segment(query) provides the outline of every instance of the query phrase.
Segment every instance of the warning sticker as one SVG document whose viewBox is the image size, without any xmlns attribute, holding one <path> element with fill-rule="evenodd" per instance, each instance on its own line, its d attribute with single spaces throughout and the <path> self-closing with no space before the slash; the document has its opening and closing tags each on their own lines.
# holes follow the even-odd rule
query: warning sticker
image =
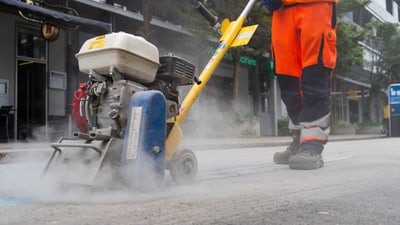
<svg viewBox="0 0 400 225">
<path fill-rule="evenodd" d="M 132 110 L 128 136 L 128 142 L 126 156 L 127 159 L 136 159 L 137 157 L 139 138 L 140 127 L 142 115 L 142 107 L 133 107 Z"/>
</svg>

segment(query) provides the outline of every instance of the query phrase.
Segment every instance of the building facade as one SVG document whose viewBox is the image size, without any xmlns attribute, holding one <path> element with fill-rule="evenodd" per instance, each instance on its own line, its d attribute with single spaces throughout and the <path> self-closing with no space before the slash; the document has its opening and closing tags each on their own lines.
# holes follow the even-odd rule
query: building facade
<svg viewBox="0 0 400 225">
<path fill-rule="evenodd" d="M 0 106 L 14 106 L 8 122 L 9 138 L 13 140 L 46 139 L 55 139 L 61 136 L 68 136 L 76 129 L 71 117 L 71 104 L 74 94 L 80 83 L 87 80 L 87 75 L 80 72 L 75 55 L 85 40 L 105 33 L 122 31 L 135 34 L 143 22 L 143 16 L 140 12 L 140 1 L 104 1 L 86 0 L 52 1 L 52 4 L 59 4 L 75 10 L 79 13 L 80 20 L 74 22 L 72 18 L 52 20 L 62 26 L 58 36 L 53 40 L 45 39 L 42 32 L 43 28 L 40 24 L 28 18 L 39 14 L 45 18 L 51 18 L 51 12 L 42 12 L 16 5 L 10 6 L 5 3 L 17 1 L 1 0 L 0 4 L 7 5 L 0 10 L 0 24 L 5 32 L 0 37 L 2 48 L 0 66 Z M 274 136 L 278 134 L 277 120 L 287 116 L 275 80 L 269 76 L 270 72 L 257 65 L 266 65 L 270 63 L 264 59 L 255 59 L 250 56 L 242 55 L 241 59 L 238 100 L 238 111 L 256 115 L 256 135 Z M 231 126 L 230 110 L 233 78 L 233 66 L 231 58 L 228 54 L 218 68 L 184 122 L 183 127 L 186 135 L 210 137 L 238 135 L 237 126 Z M 383 108 L 387 97 L 384 89 L 376 99 L 369 99 L 370 85 L 367 68 L 356 68 L 345 74 L 336 74 L 332 91 L 333 115 L 335 121 L 342 120 L 355 123 L 365 121 L 365 108 L 369 107 L 372 120 L 379 121 L 383 116 Z M 182 36 L 190 37 L 191 34 L 175 23 L 154 16 L 151 21 L 151 34 L 149 41 L 159 48 L 160 55 L 173 54 L 191 61 L 196 67 L 196 74 L 199 74 L 217 46 L 216 42 L 210 42 L 208 46 L 201 46 L 195 51 L 186 49 L 180 40 Z M 345 17 L 361 27 L 374 18 L 381 21 L 399 22 L 399 4 L 397 0 L 373 0 L 365 9 L 347 13 Z M 366 60 L 373 49 L 360 42 L 364 46 Z M 190 87 L 182 87 L 181 91 L 182 99 Z"/>
<path fill-rule="evenodd" d="M 53 19 L 51 14 L 59 11 L 49 8 L 49 11 L 43 12 L 36 6 L 26 6 L 24 2 L 1 0 L 0 4 L 4 4 L 0 11 L 0 24 L 5 32 L 0 37 L 2 48 L 0 66 L 0 84 L 5 84 L 4 93 L 0 95 L 0 106 L 14 106 L 9 118 L 9 139 L 19 141 L 34 139 L 49 139 L 54 140 L 61 136 L 70 136 L 76 129 L 71 117 L 71 104 L 74 97 L 74 93 L 80 83 L 87 80 L 87 75 L 79 72 L 78 63 L 75 56 L 85 40 L 105 33 L 123 31 L 129 33 L 135 33 L 142 24 L 143 16 L 139 11 L 138 1 L 98 1 L 86 0 L 52 1 L 52 4 L 59 4 L 75 10 L 79 13 L 80 20 L 68 23 L 72 18 L 60 19 Z M 230 103 L 232 84 L 232 64 L 228 55 L 218 68 L 184 123 L 184 127 L 189 135 L 196 135 L 211 136 L 227 132 L 233 129 L 228 126 L 218 131 L 212 128 L 213 124 L 227 117 L 225 109 Z M 258 121 L 262 121 L 258 132 L 262 135 L 275 135 L 277 131 L 274 123 L 276 115 L 273 108 L 275 104 L 270 94 L 258 91 L 257 98 L 253 98 L 252 86 L 255 82 L 256 64 L 254 59 L 248 56 L 242 56 L 241 61 L 239 84 L 239 109 L 246 112 L 250 112 L 258 115 Z M 191 34 L 178 25 L 155 17 L 151 21 L 151 34 L 149 41 L 159 48 L 160 55 L 173 54 L 191 61 L 196 67 L 196 75 L 200 72 L 210 56 L 210 49 L 216 48 L 216 43 L 211 42 L 209 46 L 200 48 L 196 51 L 188 51 L 179 40 L 179 36 L 190 36 Z M 37 18 L 44 18 L 61 27 L 58 36 L 54 40 L 46 39 L 43 34 L 43 25 L 37 22 Z M 183 98 L 189 87 L 183 87 L 181 93 Z M 208 126 L 201 127 L 202 121 L 207 121 Z"/>
<path fill-rule="evenodd" d="M 350 71 L 345 74 L 335 74 L 335 79 L 333 83 L 332 107 L 333 111 L 334 121 L 346 121 L 352 123 L 361 123 L 366 121 L 375 122 L 379 122 L 383 120 L 384 107 L 387 102 L 387 90 L 383 89 L 376 95 L 370 95 L 371 85 L 370 75 L 373 68 L 370 67 L 372 58 L 376 54 L 376 50 L 371 46 L 363 42 L 359 44 L 364 48 L 364 64 L 353 67 Z M 347 21 L 351 21 L 359 27 L 364 27 L 370 22 L 374 20 L 384 22 L 399 23 L 400 19 L 399 14 L 399 1 L 395 0 L 372 0 L 370 4 L 363 9 L 346 13 L 344 19 Z"/>
</svg>

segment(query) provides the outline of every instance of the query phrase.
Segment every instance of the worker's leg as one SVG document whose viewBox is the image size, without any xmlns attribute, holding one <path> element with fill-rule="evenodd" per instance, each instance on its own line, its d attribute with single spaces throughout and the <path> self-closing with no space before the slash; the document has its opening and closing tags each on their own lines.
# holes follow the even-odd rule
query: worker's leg
<svg viewBox="0 0 400 225">
<path fill-rule="evenodd" d="M 275 71 L 281 94 L 281 98 L 286 106 L 289 119 L 289 126 L 288 128 L 293 139 L 285 151 L 281 152 L 277 152 L 274 154 L 273 161 L 278 164 L 288 164 L 289 157 L 297 152 L 300 140 L 300 135 L 299 114 L 302 108 L 302 101 L 300 85 L 300 78 L 302 67 L 301 67 L 299 38 L 300 36 L 296 28 L 296 24 L 294 23 L 293 10 L 289 9 L 274 11 L 272 27 L 272 54 L 275 64 Z"/>
<path fill-rule="evenodd" d="M 300 132 L 301 127 L 299 123 L 299 114 L 302 108 L 302 99 L 300 91 L 300 81 L 298 77 L 283 75 L 278 75 L 277 78 L 280 89 L 282 101 L 285 103 L 289 118 L 289 126 L 288 128 L 293 140 L 289 145 L 285 151 L 281 152 L 277 152 L 274 154 L 273 161 L 278 164 L 288 164 L 289 157 L 296 153 L 298 149 L 300 141 Z"/>
<path fill-rule="evenodd" d="M 291 157 L 288 162 L 291 169 L 315 169 L 323 166 L 323 162 L 321 154 L 327 141 L 330 130 L 329 124 L 330 114 L 330 70 L 320 65 L 316 65 L 305 69 L 302 79 L 303 107 L 299 115 L 299 123 L 302 127 L 300 137 L 300 145 L 297 153 Z"/>
<path fill-rule="evenodd" d="M 303 100 L 303 106 L 299 114 L 299 123 L 302 127 L 300 138 L 300 144 L 299 151 L 289 159 L 289 167 L 293 169 L 315 169 L 323 166 L 323 161 L 321 155 L 325 143 L 327 142 L 330 129 L 329 124 L 331 107 L 330 94 L 331 74 L 336 62 L 336 37 L 335 33 L 336 25 L 335 5 L 331 3 L 318 3 L 314 4 L 306 4 L 299 9 L 303 24 L 299 25 L 301 32 L 301 50 L 303 66 L 301 81 L 301 89 Z M 315 18 L 320 18 L 317 22 Z"/>
</svg>

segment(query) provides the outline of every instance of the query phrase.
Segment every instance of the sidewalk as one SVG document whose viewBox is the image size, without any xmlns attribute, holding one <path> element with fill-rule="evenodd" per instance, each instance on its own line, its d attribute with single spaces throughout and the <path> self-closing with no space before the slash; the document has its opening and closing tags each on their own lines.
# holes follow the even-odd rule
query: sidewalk
<svg viewBox="0 0 400 225">
<path fill-rule="evenodd" d="M 266 137 L 244 138 L 232 138 L 210 139 L 195 139 L 191 138 L 185 139 L 180 143 L 180 148 L 187 148 L 193 150 L 207 150 L 218 149 L 241 148 L 264 147 L 281 146 L 285 146 L 291 142 L 291 137 L 287 136 L 280 136 L 278 137 Z M 52 151 L 52 149 L 49 142 L 35 142 L 18 142 L 0 143 L 0 152 L 27 152 Z M 380 138 L 384 138 L 387 136 L 383 134 L 368 134 L 364 135 L 329 135 L 329 142 L 335 141 L 356 140 L 371 139 Z"/>
<path fill-rule="evenodd" d="M 241 148 L 266 147 L 281 146 L 285 146 L 289 144 L 292 140 L 290 136 L 280 136 L 276 137 L 266 137 L 244 138 L 232 138 L 210 139 L 191 139 L 183 140 L 181 144 L 181 148 L 187 148 L 193 150 L 207 150 L 218 149 Z M 354 135 L 330 135 L 328 142 L 339 141 L 360 140 L 382 138 L 386 138 L 385 134 L 358 134 Z"/>
</svg>

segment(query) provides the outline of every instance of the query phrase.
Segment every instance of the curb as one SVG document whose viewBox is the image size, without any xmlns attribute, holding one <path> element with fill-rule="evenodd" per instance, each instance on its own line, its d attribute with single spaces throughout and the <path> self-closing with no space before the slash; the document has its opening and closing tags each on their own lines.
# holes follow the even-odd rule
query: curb
<svg viewBox="0 0 400 225">
<path fill-rule="evenodd" d="M 291 141 L 291 136 L 280 137 L 267 137 L 245 138 L 240 138 L 202 139 L 184 139 L 180 144 L 179 148 L 188 148 L 194 150 L 206 150 L 219 149 L 242 148 L 269 147 L 283 146 L 288 145 Z M 15 152 L 48 152 L 53 150 L 49 142 L 32 142 L 28 143 L 16 142 L 12 142 L 8 143 L 0 143 L 0 153 Z M 330 135 L 328 142 L 343 141 L 351 141 L 371 139 L 388 138 L 383 134 L 378 135 L 376 134 L 374 135 Z"/>
<path fill-rule="evenodd" d="M 224 139 L 207 139 L 185 140 L 181 143 L 180 148 L 184 149 L 199 150 L 210 150 L 221 149 L 244 148 L 271 147 L 282 146 L 286 146 L 291 143 L 292 139 L 288 136 L 286 137 L 275 137 L 253 138 Z M 374 134 L 370 135 L 330 135 L 328 142 L 347 141 L 358 141 L 363 140 L 374 139 L 387 138 L 387 136 L 383 134 Z"/>
</svg>

